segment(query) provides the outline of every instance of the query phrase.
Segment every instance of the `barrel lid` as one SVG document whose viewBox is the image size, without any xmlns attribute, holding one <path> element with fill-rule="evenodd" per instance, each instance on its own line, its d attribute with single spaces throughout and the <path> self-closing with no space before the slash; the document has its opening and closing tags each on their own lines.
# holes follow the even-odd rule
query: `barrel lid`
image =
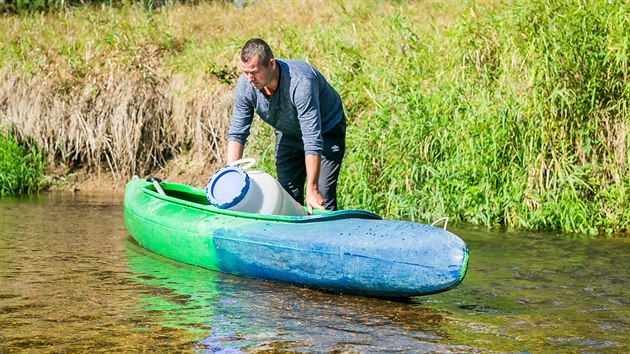
<svg viewBox="0 0 630 354">
<path fill-rule="evenodd" d="M 245 196 L 249 188 L 250 182 L 249 176 L 241 167 L 233 165 L 227 165 L 216 171 L 209 179 L 206 188 L 206 196 L 210 204 L 222 209 L 231 208 L 238 204 Z"/>
</svg>

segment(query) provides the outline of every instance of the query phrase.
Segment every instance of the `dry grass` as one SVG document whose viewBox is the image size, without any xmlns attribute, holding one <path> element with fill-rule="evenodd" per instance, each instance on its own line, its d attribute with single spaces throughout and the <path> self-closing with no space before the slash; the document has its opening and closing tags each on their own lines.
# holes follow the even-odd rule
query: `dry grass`
<svg viewBox="0 0 630 354">
<path fill-rule="evenodd" d="M 186 88 L 181 78 L 174 75 L 157 75 L 151 66 L 142 71 L 118 72 L 113 70 L 106 77 L 87 77 L 85 84 L 62 95 L 55 91 L 54 82 L 40 76 L 28 78 L 21 74 L 4 71 L 0 73 L 0 95 L 3 99 L 1 120 L 10 122 L 21 134 L 32 137 L 40 148 L 49 154 L 48 160 L 69 170 L 79 167 L 86 167 L 89 171 L 100 173 L 104 169 L 110 171 L 115 182 L 125 181 L 135 174 L 143 176 L 165 165 L 172 158 L 184 152 L 199 164 L 216 163 L 223 158 L 223 135 L 227 128 L 229 107 L 231 103 L 231 88 L 217 84 L 210 86 L 201 81 L 191 88 Z"/>
</svg>

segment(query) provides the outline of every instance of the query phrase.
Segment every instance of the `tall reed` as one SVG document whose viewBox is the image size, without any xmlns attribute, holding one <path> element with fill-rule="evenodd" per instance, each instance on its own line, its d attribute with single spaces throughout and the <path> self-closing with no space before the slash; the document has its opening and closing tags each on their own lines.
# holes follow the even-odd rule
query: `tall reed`
<svg viewBox="0 0 630 354">
<path fill-rule="evenodd" d="M 486 225 L 506 225 L 513 228 L 558 229 L 586 232 L 626 230 L 630 227 L 629 197 L 630 187 L 628 99 L 630 95 L 627 56 L 630 34 L 622 28 L 630 28 L 628 2 L 543 0 L 534 2 L 515 1 L 504 9 L 479 11 L 473 7 L 471 13 L 447 31 L 419 37 L 416 24 L 401 13 L 383 20 L 382 26 L 393 40 L 383 43 L 382 52 L 401 54 L 386 61 L 388 67 L 370 67 L 375 74 L 371 81 L 380 95 L 370 122 L 360 123 L 351 139 L 358 148 L 351 153 L 352 172 L 343 183 L 346 204 L 367 206 L 394 216 L 432 220 L 442 215 Z"/>
</svg>

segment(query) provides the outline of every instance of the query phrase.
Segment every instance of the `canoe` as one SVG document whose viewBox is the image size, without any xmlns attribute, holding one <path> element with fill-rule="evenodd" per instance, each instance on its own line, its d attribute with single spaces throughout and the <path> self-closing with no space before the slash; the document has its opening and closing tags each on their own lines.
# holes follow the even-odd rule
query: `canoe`
<svg viewBox="0 0 630 354">
<path fill-rule="evenodd" d="M 404 298 L 446 291 L 460 284 L 465 276 L 468 262 L 468 248 L 464 241 L 452 233 L 441 228 L 413 222 L 385 220 L 375 213 L 362 210 L 342 210 L 303 216 L 264 215 L 220 209 L 211 205 L 206 198 L 205 190 L 183 184 L 163 182 L 157 186 L 143 179 L 134 179 L 126 184 L 124 195 L 124 220 L 130 235 L 143 247 L 168 258 L 215 271 L 264 280 L 287 283 L 331 292 L 390 298 Z"/>
</svg>

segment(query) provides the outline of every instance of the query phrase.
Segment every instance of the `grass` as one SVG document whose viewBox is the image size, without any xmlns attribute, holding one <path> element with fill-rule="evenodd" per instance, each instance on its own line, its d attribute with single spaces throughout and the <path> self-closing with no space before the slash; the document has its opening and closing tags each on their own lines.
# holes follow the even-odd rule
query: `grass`
<svg viewBox="0 0 630 354">
<path fill-rule="evenodd" d="M 45 160 L 40 150 L 29 147 L 27 143 L 19 143 L 13 135 L 3 130 L 0 134 L 0 196 L 37 192 L 43 188 Z"/>
<path fill-rule="evenodd" d="M 341 177 L 340 202 L 343 207 L 370 209 L 391 218 L 431 221 L 443 216 L 489 226 L 503 225 L 514 229 L 556 229 L 586 233 L 627 231 L 630 227 L 630 140 L 627 102 L 630 95 L 628 68 L 630 5 L 625 1 L 420 1 L 294 1 L 275 7 L 264 1 L 240 8 L 223 1 L 145 11 L 128 5 L 114 8 L 107 6 L 0 18 L 4 33 L 0 33 L 0 101 L 6 101 L 1 116 L 36 141 L 54 162 L 110 171 L 116 178 L 125 180 L 132 174 L 144 174 L 182 154 L 218 164 L 222 163 L 238 47 L 248 38 L 260 35 L 268 40 L 278 57 L 307 60 L 317 66 L 342 96 L 349 119 L 347 155 Z M 246 152 L 260 159 L 266 171 L 273 171 L 273 143 L 269 128 L 256 123 Z"/>
</svg>

